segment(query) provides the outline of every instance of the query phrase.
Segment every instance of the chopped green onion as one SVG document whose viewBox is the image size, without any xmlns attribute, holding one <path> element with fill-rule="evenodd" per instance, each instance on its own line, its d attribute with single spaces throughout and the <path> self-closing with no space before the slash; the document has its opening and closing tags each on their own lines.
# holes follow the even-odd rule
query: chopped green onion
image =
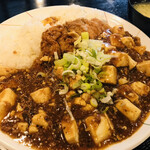
<svg viewBox="0 0 150 150">
<path fill-rule="evenodd" d="M 103 98 L 100 100 L 102 103 L 109 103 L 111 101 L 111 97 L 109 96 L 107 96 Z"/>
<path fill-rule="evenodd" d="M 89 40 L 89 33 L 87 32 L 82 32 L 81 34 L 81 38 L 85 40 Z"/>
<path fill-rule="evenodd" d="M 94 99 L 105 103 L 109 103 L 112 101 L 111 97 L 110 93 L 106 93 L 101 82 L 99 81 L 99 77 L 102 77 L 106 75 L 106 73 L 101 71 L 102 66 L 107 62 L 109 62 L 111 58 L 111 56 L 106 54 L 101 50 L 102 44 L 103 43 L 101 40 L 97 40 L 89 39 L 89 33 L 87 32 L 82 32 L 80 37 L 74 42 L 74 50 L 73 52 L 65 53 L 63 54 L 63 58 L 59 60 L 55 60 L 54 65 L 55 63 L 55 67 L 59 67 L 59 66 L 63 67 L 64 72 L 63 70 L 62 76 L 63 75 L 64 82 L 69 83 L 70 78 L 65 78 L 66 75 L 70 76 L 73 78 L 73 82 L 70 83 L 70 87 L 77 90 L 79 95 L 80 94 L 84 92 L 91 93 L 89 94 L 93 95 Z M 78 75 L 83 76 L 77 81 L 76 82 L 75 76 Z M 94 101 L 94 100 L 91 100 L 91 102 Z M 110 99 L 111 99 L 111 100 L 107 100 Z"/>
<path fill-rule="evenodd" d="M 96 99 L 95 98 L 91 98 L 90 103 L 93 107 L 97 107 L 98 105 L 98 103 Z"/>
<path fill-rule="evenodd" d="M 102 94 L 106 93 L 105 89 L 103 88 L 98 92 Z"/>
<path fill-rule="evenodd" d="M 67 60 L 63 59 L 59 59 L 61 60 L 56 60 L 54 63 L 56 67 L 60 67 L 65 65 L 67 62 Z"/>
<path fill-rule="evenodd" d="M 81 78 L 83 81 L 87 79 L 86 78 L 85 76 L 81 76 L 83 77 Z"/>
<path fill-rule="evenodd" d="M 98 100 L 100 97 L 100 93 L 99 92 L 95 92 L 91 95 Z"/>
<path fill-rule="evenodd" d="M 106 113 L 108 111 L 109 107 L 108 105 L 106 108 L 105 106 L 105 108 L 102 112 L 102 113 Z"/>
<path fill-rule="evenodd" d="M 68 68 L 71 64 L 72 63 L 67 61 L 64 65 L 63 65 L 65 69 L 69 69 Z"/>
<path fill-rule="evenodd" d="M 74 42 L 74 46 L 77 46 L 81 41 L 81 36 Z"/>
<path fill-rule="evenodd" d="M 96 40 L 90 39 L 89 42 L 88 47 L 93 49 L 97 51 L 100 51 L 101 49 L 102 43 L 104 43 L 100 40 Z"/>
<path fill-rule="evenodd" d="M 84 40 L 86 39 L 82 40 L 83 41 L 79 43 L 78 46 L 81 50 L 84 50 L 88 48 L 88 44 L 89 40 Z"/>
<path fill-rule="evenodd" d="M 98 79 L 97 74 L 92 70 L 90 70 L 90 74 L 93 79 Z"/>
<path fill-rule="evenodd" d="M 113 102 L 111 96 L 113 96 L 113 93 L 111 92 L 107 92 L 107 93 L 106 97 L 105 97 L 99 100 L 103 103 L 112 104 L 113 104 Z"/>
<path fill-rule="evenodd" d="M 63 99 L 64 101 L 64 103 L 66 107 L 66 110 L 70 116 L 71 120 L 75 120 L 75 119 L 71 111 L 69 105 L 68 107 L 68 103 L 67 103 L 65 98 Z"/>
<path fill-rule="evenodd" d="M 83 73 L 81 72 L 83 71 L 77 70 L 77 74 L 80 75 Z"/>
<path fill-rule="evenodd" d="M 92 49 L 92 55 L 95 59 L 97 54 L 96 50 Z"/>
<path fill-rule="evenodd" d="M 99 61 L 95 58 L 91 56 L 87 56 L 86 59 L 86 61 L 90 64 L 94 65 L 99 66 L 101 67 L 102 65 L 101 61 Z"/>
<path fill-rule="evenodd" d="M 75 56 L 73 54 L 69 53 L 64 53 L 63 55 L 63 59 L 64 59 L 70 62 L 74 62 L 75 58 Z"/>
<path fill-rule="evenodd" d="M 74 62 L 75 60 L 76 64 L 72 64 L 67 68 L 70 70 L 74 70 L 72 69 L 77 70 L 80 68 L 81 64 L 80 60 L 78 59 L 80 58 L 75 57 Z"/>
<path fill-rule="evenodd" d="M 84 92 L 82 90 L 78 90 L 78 93 L 81 94 Z"/>
<path fill-rule="evenodd" d="M 75 73 L 71 70 L 65 70 L 65 72 L 64 70 L 62 74 L 63 76 L 67 75 L 72 76 L 74 79 L 75 77 Z"/>
<path fill-rule="evenodd" d="M 38 72 L 36 76 L 39 77 L 37 76 L 46 77 L 46 74 L 43 72 Z"/>
<path fill-rule="evenodd" d="M 91 87 L 92 86 L 88 83 L 82 83 L 81 85 L 81 89 L 85 92 L 89 90 Z"/>
<path fill-rule="evenodd" d="M 88 50 L 86 50 L 87 53 L 91 56 L 92 56 L 92 53 Z"/>
<path fill-rule="evenodd" d="M 92 85 L 92 87 L 93 91 L 94 89 L 98 91 L 99 90 L 102 88 L 102 84 L 96 84 Z"/>
<path fill-rule="evenodd" d="M 99 74 L 101 70 L 101 68 L 94 68 L 94 72 L 97 74 Z"/>
<path fill-rule="evenodd" d="M 63 88 L 65 89 L 60 89 L 59 91 L 59 95 L 63 95 L 67 93 L 69 89 L 67 85 L 65 84 L 59 84 L 65 87 Z"/>
<path fill-rule="evenodd" d="M 89 63 L 88 63 L 83 60 L 82 64 L 84 65 L 81 65 L 80 69 L 83 73 L 87 73 L 89 70 Z"/>
<path fill-rule="evenodd" d="M 86 76 L 85 82 L 92 82 L 93 79 L 90 74 L 85 74 L 85 78 Z"/>
</svg>

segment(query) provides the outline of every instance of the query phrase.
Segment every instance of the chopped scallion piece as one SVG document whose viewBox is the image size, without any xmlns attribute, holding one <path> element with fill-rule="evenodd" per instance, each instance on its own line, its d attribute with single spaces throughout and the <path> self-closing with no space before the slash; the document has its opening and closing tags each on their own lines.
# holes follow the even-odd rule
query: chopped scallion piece
<svg viewBox="0 0 150 150">
<path fill-rule="evenodd" d="M 65 84 L 59 84 L 65 87 L 63 88 L 65 89 L 60 89 L 59 91 L 59 95 L 62 95 L 67 93 L 69 89 L 67 85 Z"/>
<path fill-rule="evenodd" d="M 99 81 L 99 77 L 103 77 L 107 74 L 101 70 L 102 67 L 105 63 L 110 61 L 111 57 L 110 55 L 104 53 L 101 49 L 102 43 L 104 43 L 100 40 L 97 40 L 89 39 L 89 33 L 87 32 L 82 32 L 80 37 L 74 42 L 74 51 L 72 52 L 65 53 L 63 54 L 63 58 L 54 62 L 56 68 L 59 67 L 63 67 L 63 73 L 62 73 L 65 84 L 70 82 L 72 84 L 69 84 L 70 88 L 77 90 L 79 95 L 80 93 L 86 92 L 94 96 L 95 101 L 98 103 L 96 100 L 100 101 L 103 103 L 110 103 L 112 99 L 111 100 L 111 96 L 108 92 L 106 93 L 101 82 Z M 82 78 L 77 81 L 75 77 L 78 75 Z M 91 100 L 91 102 L 94 101 L 94 100 Z M 68 78 L 68 76 L 70 77 L 72 78 Z M 67 74 L 67 79 L 66 77 Z"/>
<path fill-rule="evenodd" d="M 74 42 L 74 46 L 77 46 L 81 41 L 81 36 Z"/>
<path fill-rule="evenodd" d="M 81 34 L 81 38 L 85 40 L 89 40 L 89 33 L 87 32 L 82 32 Z"/>
<path fill-rule="evenodd" d="M 89 90 L 90 90 L 91 86 L 89 83 L 82 83 L 81 85 L 81 89 L 85 92 Z"/>
<path fill-rule="evenodd" d="M 54 63 L 56 67 L 60 67 L 65 65 L 66 63 L 67 65 L 67 60 L 63 59 L 59 59 L 61 60 L 56 60 Z"/>
<path fill-rule="evenodd" d="M 95 98 L 91 98 L 90 103 L 93 107 L 97 107 L 98 105 L 98 103 L 96 99 Z"/>
<path fill-rule="evenodd" d="M 109 107 L 108 105 L 106 108 L 105 106 L 105 108 L 102 112 L 102 113 L 106 113 L 108 111 Z"/>
<path fill-rule="evenodd" d="M 95 92 L 91 95 L 98 100 L 100 97 L 100 93 L 99 92 Z"/>
<path fill-rule="evenodd" d="M 36 76 L 39 77 L 37 76 L 46 77 L 46 74 L 43 72 L 38 72 Z"/>
<path fill-rule="evenodd" d="M 75 77 L 75 73 L 71 70 L 66 70 L 64 71 L 63 71 L 62 75 L 65 76 L 63 75 L 68 75 L 73 77 L 74 79 Z"/>
</svg>

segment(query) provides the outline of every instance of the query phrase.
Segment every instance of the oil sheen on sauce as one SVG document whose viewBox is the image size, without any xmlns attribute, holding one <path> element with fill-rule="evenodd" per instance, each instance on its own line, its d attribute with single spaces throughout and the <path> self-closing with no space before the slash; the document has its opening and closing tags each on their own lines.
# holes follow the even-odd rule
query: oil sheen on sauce
<svg viewBox="0 0 150 150">
<path fill-rule="evenodd" d="M 150 2 L 145 2 L 141 3 L 137 3 L 132 6 L 138 11 L 138 12 L 147 17 L 150 18 Z"/>
</svg>

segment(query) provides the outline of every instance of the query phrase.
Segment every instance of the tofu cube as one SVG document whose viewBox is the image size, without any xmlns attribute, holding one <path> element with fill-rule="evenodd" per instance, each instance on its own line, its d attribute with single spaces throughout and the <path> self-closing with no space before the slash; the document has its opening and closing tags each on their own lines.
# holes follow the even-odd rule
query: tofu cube
<svg viewBox="0 0 150 150">
<path fill-rule="evenodd" d="M 31 124 L 29 127 L 29 132 L 30 134 L 38 132 L 38 129 L 35 124 Z"/>
<path fill-rule="evenodd" d="M 38 90 L 31 93 L 30 95 L 35 102 L 38 103 L 43 103 L 48 102 L 51 97 L 51 91 L 49 87 L 45 87 L 47 88 L 42 88 Z"/>
<path fill-rule="evenodd" d="M 145 94 L 145 96 L 149 93 L 150 89 L 150 87 L 143 83 L 139 81 L 135 82 L 134 81 L 131 85 L 131 87 L 135 92 L 141 96 L 144 96 Z"/>
<path fill-rule="evenodd" d="M 75 94 L 76 96 L 76 92 L 72 90 L 70 91 L 66 94 L 66 99 L 67 101 L 72 99 Z"/>
<path fill-rule="evenodd" d="M 119 79 L 118 80 L 119 85 L 125 84 L 129 82 L 128 81 L 126 77 L 123 77 Z"/>
<path fill-rule="evenodd" d="M 116 107 L 120 112 L 124 115 L 131 121 L 135 122 L 139 117 L 141 113 L 141 110 L 133 104 L 127 99 L 122 99 L 124 100 L 117 100 Z"/>
<path fill-rule="evenodd" d="M 136 51 L 141 55 L 143 55 L 146 50 L 146 46 L 135 46 L 134 49 Z"/>
<path fill-rule="evenodd" d="M 66 141 L 70 144 L 75 144 L 79 143 L 79 133 L 76 121 L 75 120 L 71 120 L 70 116 L 65 116 L 61 122 L 62 127 L 63 131 Z"/>
<path fill-rule="evenodd" d="M 133 47 L 135 44 L 133 39 L 131 38 L 133 37 L 123 37 L 122 36 L 121 41 L 127 48 L 133 48 Z"/>
<path fill-rule="evenodd" d="M 88 111 L 86 112 L 90 111 L 89 112 L 94 110 L 94 107 L 90 104 L 86 104 L 86 106 L 82 107 L 83 112 L 84 111 Z"/>
<path fill-rule="evenodd" d="M 33 116 L 32 120 L 32 124 L 33 124 L 41 126 L 46 129 L 48 126 L 48 124 L 45 119 L 46 115 L 46 114 L 43 110 L 39 110 L 39 113 Z"/>
<path fill-rule="evenodd" d="M 6 102 L 10 104 L 12 107 L 15 103 L 17 95 L 9 88 L 7 88 L 3 90 L 0 94 L 0 102 Z"/>
<path fill-rule="evenodd" d="M 19 112 L 23 111 L 23 109 L 20 104 L 21 103 L 18 103 L 16 108 L 17 112 Z"/>
<path fill-rule="evenodd" d="M 124 25 L 117 25 L 113 27 L 111 31 L 114 33 L 118 33 L 119 34 L 124 35 L 125 33 L 123 26 Z"/>
<path fill-rule="evenodd" d="M 133 60 L 130 56 L 128 56 L 129 66 L 129 70 L 133 69 L 137 64 L 137 62 Z"/>
<path fill-rule="evenodd" d="M 103 50 L 104 48 L 105 53 L 108 53 L 112 51 L 116 51 L 116 47 L 111 45 L 108 43 L 104 43 L 102 46 Z"/>
<path fill-rule="evenodd" d="M 108 117 L 103 116 L 105 115 L 94 114 L 93 116 L 90 116 L 85 119 L 85 124 L 86 122 L 87 129 L 90 133 L 92 137 L 95 144 L 98 145 L 102 142 L 107 139 L 111 136 L 111 128 L 109 123 L 110 123 L 107 118 Z"/>
<path fill-rule="evenodd" d="M 86 104 L 85 100 L 80 97 L 78 97 L 74 99 L 74 104 L 77 105 L 82 106 L 86 106 Z"/>
<path fill-rule="evenodd" d="M 48 125 L 48 124 L 45 119 L 46 115 L 46 114 L 43 110 L 39 110 L 39 113 L 33 116 L 31 125 L 29 127 L 29 132 L 30 134 L 38 132 L 38 130 L 37 125 L 43 127 L 45 129 L 47 129 Z"/>
<path fill-rule="evenodd" d="M 124 37 L 120 34 L 114 33 L 115 34 L 111 34 L 110 37 L 110 41 L 111 45 L 119 48 L 124 48 L 125 47 L 123 43 L 121 42 L 121 38 Z"/>
<path fill-rule="evenodd" d="M 150 77 L 150 60 L 146 60 L 146 61 L 141 62 L 136 65 L 138 71 L 142 72 L 143 73 L 147 76 Z"/>
<path fill-rule="evenodd" d="M 129 85 L 125 84 L 123 86 L 122 84 L 119 88 L 119 91 L 118 92 L 123 96 L 128 99 L 132 102 L 139 103 L 139 97 L 133 90 Z"/>
<path fill-rule="evenodd" d="M 129 65 L 129 63 L 128 54 L 121 52 L 117 52 L 109 54 L 112 55 L 113 58 L 111 60 L 112 64 L 117 67 L 124 67 Z"/>
<path fill-rule="evenodd" d="M 90 101 L 91 95 L 88 93 L 83 93 L 81 96 L 81 98 L 85 100 L 86 102 Z"/>
<path fill-rule="evenodd" d="M 0 102 L 0 123 L 2 121 L 5 116 L 6 116 L 9 111 L 11 107 L 11 105 L 9 103 L 5 102 Z"/>
<path fill-rule="evenodd" d="M 2 120 L 7 114 L 11 108 L 13 106 L 14 106 L 16 99 L 17 95 L 9 88 L 7 88 L 3 90 L 0 94 L 0 121 L 2 121 Z"/>
<path fill-rule="evenodd" d="M 102 67 L 102 72 L 104 72 L 104 74 L 103 75 L 99 74 L 98 76 L 101 82 L 103 83 L 116 84 L 117 82 L 117 70 L 114 66 L 110 65 L 107 65 Z"/>
<path fill-rule="evenodd" d="M 79 87 L 80 86 L 82 82 L 81 83 L 82 77 L 81 76 L 77 74 L 74 79 L 72 78 L 70 78 L 70 84 L 69 85 L 71 89 L 75 89 Z"/>
<path fill-rule="evenodd" d="M 63 67 L 56 67 L 58 68 L 54 69 L 54 71 L 53 71 L 56 76 L 60 79 L 64 79 L 63 78 L 62 74 L 64 70 Z"/>
<path fill-rule="evenodd" d="M 19 122 L 17 125 L 18 129 L 22 132 L 23 132 L 27 131 L 28 125 L 28 123 L 24 122 Z"/>
</svg>

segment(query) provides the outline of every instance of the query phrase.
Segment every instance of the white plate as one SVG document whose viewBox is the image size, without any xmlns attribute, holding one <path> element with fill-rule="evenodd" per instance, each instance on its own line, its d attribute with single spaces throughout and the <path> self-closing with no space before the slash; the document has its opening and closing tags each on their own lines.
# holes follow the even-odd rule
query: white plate
<svg viewBox="0 0 150 150">
<path fill-rule="evenodd" d="M 96 17 L 105 21 L 111 26 L 115 26 L 116 25 L 121 24 L 124 26 L 125 30 L 129 31 L 132 35 L 137 36 L 141 38 L 142 45 L 145 45 L 150 52 L 150 41 L 149 37 L 145 35 L 142 31 L 130 23 L 123 19 L 110 13 L 95 9 L 91 8 L 76 6 L 77 5 L 72 5 L 70 6 L 58 6 L 46 7 L 38 9 L 36 9 L 26 12 L 20 14 L 7 20 L 0 24 L 0 31 L 1 35 L 6 33 L 7 32 L 13 33 L 13 29 L 15 29 L 35 18 L 37 18 L 41 20 L 47 17 L 53 16 L 57 16 L 60 17 L 61 23 L 62 23 L 69 20 L 73 20 L 77 18 L 84 17 L 89 19 L 92 18 Z M 129 150 L 134 148 L 146 140 L 150 135 L 150 126 L 143 124 L 142 126 L 137 132 L 127 139 L 123 141 L 116 144 L 114 144 L 107 148 L 107 150 L 115 150 L 120 149 L 125 150 Z M 6 135 L 0 132 L 0 143 L 4 146 L 9 149 L 16 150 L 25 150 L 30 149 L 20 144 L 19 144 Z M 148 117 L 148 119 L 144 122 L 150 124 L 150 117 Z"/>
</svg>

